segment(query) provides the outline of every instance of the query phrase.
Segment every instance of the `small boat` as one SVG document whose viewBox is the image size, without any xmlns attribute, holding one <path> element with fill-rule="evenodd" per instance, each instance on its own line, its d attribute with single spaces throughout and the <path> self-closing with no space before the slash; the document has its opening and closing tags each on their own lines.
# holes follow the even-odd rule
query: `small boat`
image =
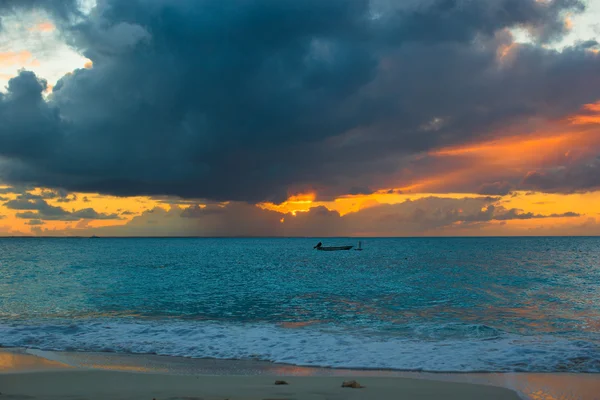
<svg viewBox="0 0 600 400">
<path fill-rule="evenodd" d="M 318 248 L 317 249 L 317 250 L 324 251 L 335 251 L 350 250 L 354 247 L 352 246 L 336 246 L 326 247 L 322 246 Z"/>
<path fill-rule="evenodd" d="M 320 242 L 314 247 L 316 250 L 325 251 L 337 251 L 350 250 L 355 246 L 331 246 L 327 247 L 323 246 L 321 242 Z"/>
</svg>

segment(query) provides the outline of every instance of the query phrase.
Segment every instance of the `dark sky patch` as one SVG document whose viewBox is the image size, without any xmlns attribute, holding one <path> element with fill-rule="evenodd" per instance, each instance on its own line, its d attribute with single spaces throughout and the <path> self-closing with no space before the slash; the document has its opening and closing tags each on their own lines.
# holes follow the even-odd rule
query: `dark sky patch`
<svg viewBox="0 0 600 400">
<path fill-rule="evenodd" d="M 402 183 L 410 173 L 407 167 L 419 155 L 437 148 L 489 137 L 533 116 L 542 119 L 561 118 L 598 98 L 600 59 L 581 45 L 559 52 L 540 46 L 562 37 L 565 13 L 582 11 L 582 2 L 575 0 L 540 2 L 533 0 L 430 0 L 401 2 L 329 0 L 200 1 L 192 0 L 102 0 L 89 17 L 78 14 L 71 1 L 2 2 L 0 13 L 41 7 L 52 15 L 68 43 L 93 61 L 94 68 L 78 70 L 60 80 L 48 102 L 41 96 L 48 83 L 26 70 L 10 81 L 7 94 L 0 94 L 0 156 L 7 160 L 0 165 L 0 179 L 11 184 L 26 184 L 82 192 L 97 192 L 119 196 L 160 195 L 217 201 L 280 202 L 300 188 L 312 188 L 323 199 Z M 519 46 L 509 63 L 499 63 L 498 50 L 511 42 L 506 28 L 527 28 L 536 38 L 532 44 Z"/>
</svg>

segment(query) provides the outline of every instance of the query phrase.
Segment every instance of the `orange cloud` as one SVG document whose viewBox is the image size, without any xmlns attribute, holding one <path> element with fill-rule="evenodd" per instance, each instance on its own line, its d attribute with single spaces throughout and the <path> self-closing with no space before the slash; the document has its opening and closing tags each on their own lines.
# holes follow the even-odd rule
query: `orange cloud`
<svg viewBox="0 0 600 400">
<path fill-rule="evenodd" d="M 600 102 L 596 102 L 598 103 L 588 104 L 584 106 L 584 110 L 588 113 L 580 114 L 576 115 L 568 119 L 570 123 L 577 125 L 594 124 L 600 124 Z"/>
<path fill-rule="evenodd" d="M 569 31 L 573 29 L 573 22 L 569 14 L 565 19 L 564 22 L 565 29 Z"/>
<path fill-rule="evenodd" d="M 342 196 L 330 201 L 315 201 L 316 197 L 314 193 L 291 196 L 282 204 L 262 203 L 260 207 L 269 210 L 294 214 L 308 211 L 312 208 L 321 206 L 344 215 L 382 204 L 393 204 L 409 200 L 414 200 L 442 192 L 446 197 L 459 198 L 477 195 L 472 193 L 466 193 L 455 188 L 469 188 L 474 193 L 481 186 L 473 183 L 482 181 L 503 183 L 507 179 L 521 180 L 527 172 L 542 167 L 566 165 L 593 156 L 600 151 L 600 131 L 594 124 L 600 123 L 600 102 L 585 105 L 580 112 L 562 120 L 535 123 L 536 129 L 524 134 L 522 130 L 517 130 L 514 134 L 481 142 L 439 149 L 423 156 L 435 158 L 442 166 L 449 165 L 435 172 L 419 174 L 415 166 L 409 166 L 399 173 L 397 181 L 404 184 L 381 189 L 372 194 L 350 195 Z M 524 209 L 536 211 L 541 206 L 534 204 L 535 200 L 540 201 L 538 196 L 530 196 L 527 201 L 521 201 Z M 578 201 L 576 205 L 568 210 L 589 210 Z M 543 207 L 550 214 L 559 212 L 555 206 Z M 570 205 L 575 197 L 569 197 Z"/>
<path fill-rule="evenodd" d="M 585 105 L 580 112 L 565 119 L 536 124 L 537 129 L 526 133 L 521 132 L 513 135 L 471 144 L 444 148 L 428 153 L 443 164 L 457 165 L 438 175 L 434 179 L 428 178 L 428 184 L 423 186 L 420 190 L 440 192 L 463 183 L 473 182 L 482 177 L 486 177 L 491 181 L 500 181 L 504 178 L 524 176 L 527 172 L 538 168 L 568 165 L 578 160 L 595 156 L 600 150 L 600 131 L 597 126 L 600 122 L 600 103 Z"/>
<path fill-rule="evenodd" d="M 583 107 L 583 109 L 591 112 L 595 112 L 600 113 L 600 102 L 595 102 L 597 103 L 587 104 Z"/>
<path fill-rule="evenodd" d="M 51 32 L 55 30 L 57 28 L 50 22 L 42 22 L 38 24 L 28 29 L 30 30 L 28 31 L 35 32 Z"/>
<path fill-rule="evenodd" d="M 284 202 L 280 204 L 268 203 L 264 203 L 258 204 L 261 208 L 284 213 L 291 213 L 294 215 L 298 212 L 303 212 L 307 211 L 314 206 L 314 201 L 316 197 L 316 193 L 304 193 L 292 195 Z"/>
<path fill-rule="evenodd" d="M 40 66 L 39 61 L 34 58 L 32 54 L 28 51 L 22 51 L 18 52 L 4 52 L 0 53 L 0 66 L 7 67 L 11 67 L 16 66 L 20 67 L 25 66 Z"/>
<path fill-rule="evenodd" d="M 518 48 L 519 45 L 516 43 L 511 43 L 509 44 L 500 46 L 497 51 L 497 57 L 499 62 L 501 63 L 507 61 L 508 57 L 512 54 L 514 50 Z"/>
<path fill-rule="evenodd" d="M 429 154 L 436 156 L 463 156 L 470 155 L 479 158 L 487 159 L 487 163 L 498 163 L 515 165 L 513 163 L 529 163 L 537 161 L 541 162 L 548 157 L 551 152 L 560 151 L 569 143 L 576 142 L 580 139 L 582 135 L 578 133 L 565 133 L 547 137 L 542 135 L 525 138 L 518 136 L 499 139 L 474 145 L 442 149 Z"/>
</svg>

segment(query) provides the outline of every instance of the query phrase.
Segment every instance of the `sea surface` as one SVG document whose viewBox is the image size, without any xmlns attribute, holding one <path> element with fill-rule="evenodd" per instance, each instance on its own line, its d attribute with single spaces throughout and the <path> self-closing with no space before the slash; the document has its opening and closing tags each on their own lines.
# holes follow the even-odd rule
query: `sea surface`
<svg viewBox="0 0 600 400">
<path fill-rule="evenodd" d="M 320 252 L 312 248 L 320 240 L 326 245 L 356 244 L 357 239 L 92 239 L 0 238 L 0 345 L 47 350 L 134 353 L 222 359 L 254 359 L 299 365 L 342 368 L 448 372 L 600 372 L 600 238 L 470 238 L 362 239 L 364 251 Z"/>
</svg>

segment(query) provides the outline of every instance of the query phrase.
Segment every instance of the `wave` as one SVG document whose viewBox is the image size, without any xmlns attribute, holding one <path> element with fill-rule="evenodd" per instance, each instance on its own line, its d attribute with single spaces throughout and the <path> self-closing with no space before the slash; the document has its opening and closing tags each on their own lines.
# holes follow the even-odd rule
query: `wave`
<svg viewBox="0 0 600 400">
<path fill-rule="evenodd" d="M 523 336 L 507 333 L 484 325 L 452 324 L 437 325 L 423 324 L 410 327 L 412 335 L 399 337 L 392 332 L 350 329 L 328 324 L 299 326 L 294 328 L 265 323 L 245 324 L 181 320 L 144 320 L 132 319 L 97 319 L 70 321 L 42 321 L 34 322 L 8 321 L 0 322 L 0 344 L 6 347 L 21 347 L 61 351 L 110 352 L 180 356 L 194 358 L 238 359 L 254 359 L 305 366 L 319 367 L 444 372 L 600 372 L 600 347 L 593 341 L 568 339 L 546 336 Z"/>
</svg>

